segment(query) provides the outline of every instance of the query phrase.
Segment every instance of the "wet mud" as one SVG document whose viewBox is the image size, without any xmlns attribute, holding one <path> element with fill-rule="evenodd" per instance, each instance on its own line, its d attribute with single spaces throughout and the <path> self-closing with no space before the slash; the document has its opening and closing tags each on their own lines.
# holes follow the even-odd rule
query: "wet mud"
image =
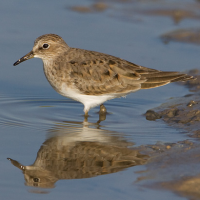
<svg viewBox="0 0 200 200">
<path fill-rule="evenodd" d="M 188 73 L 195 75 L 196 80 L 186 82 L 181 84 L 189 88 L 193 93 L 178 98 L 172 99 L 158 107 L 147 111 L 145 115 L 146 115 L 147 120 L 155 120 L 157 121 L 162 120 L 170 126 L 180 129 L 185 134 L 196 140 L 189 140 L 181 141 L 177 143 L 173 144 L 166 144 L 151 146 L 151 148 L 159 150 L 162 154 L 155 156 L 155 153 L 152 154 L 148 164 L 147 165 L 147 171 L 141 180 L 146 180 L 151 179 L 153 174 L 153 179 L 158 181 L 154 182 L 153 186 L 146 185 L 147 187 L 151 187 L 159 189 L 163 188 L 171 190 L 176 193 L 182 196 L 186 197 L 190 199 L 200 199 L 200 187 L 199 189 L 200 177 L 199 169 L 200 165 L 200 152 L 199 142 L 198 138 L 200 138 L 200 95 L 199 91 L 200 81 L 199 70 L 192 70 Z M 166 172 L 168 177 L 163 178 Z"/>
<path fill-rule="evenodd" d="M 188 19 L 200 21 L 200 5 L 199 1 L 191 1 L 186 3 L 182 5 L 176 1 L 172 2 L 158 0 L 156 1 L 153 0 L 149 1 L 122 0 L 117 0 L 103 1 L 93 0 L 89 5 L 85 6 L 80 5 L 67 8 L 72 11 L 84 14 L 87 13 L 96 13 L 103 12 L 108 10 L 107 15 L 111 17 L 121 18 L 126 21 L 138 22 L 142 23 L 144 21 L 143 17 L 152 17 L 156 16 L 169 18 L 173 20 L 174 24 L 178 25 L 183 21 Z M 162 34 L 160 37 L 162 41 L 166 44 L 172 41 L 174 41 L 186 43 L 190 43 L 200 45 L 200 31 L 199 27 L 191 27 L 189 28 L 172 30 Z"/>
<path fill-rule="evenodd" d="M 167 33 L 166 33 L 161 36 L 161 40 L 162 39 L 164 43 L 168 43 L 172 41 L 175 41 L 187 43 L 191 43 L 195 44 L 200 45 L 200 29 L 198 28 L 192 28 L 188 29 L 181 29 L 177 30 Z"/>
<path fill-rule="evenodd" d="M 186 196 L 190 198 L 191 199 L 200 199 L 200 174 L 199 174 L 194 177 L 185 177 L 178 181 L 175 181 L 164 183 L 161 185 L 164 187 L 174 191 L 183 196 Z"/>
<path fill-rule="evenodd" d="M 89 13 L 102 12 L 108 9 L 109 7 L 106 3 L 102 2 L 98 2 L 87 6 L 74 6 L 70 7 L 70 10 L 80 13 Z"/>
<path fill-rule="evenodd" d="M 141 175 L 136 182 L 144 187 L 150 188 L 155 190 L 159 190 L 164 189 L 170 190 L 179 195 L 185 197 L 189 199 L 199 199 L 200 195 L 199 184 L 200 177 L 199 170 L 200 165 L 199 144 L 192 142 L 189 140 L 178 142 L 175 144 L 170 144 L 171 148 L 166 150 L 165 146 L 161 145 L 160 151 L 161 150 L 160 154 L 153 153 L 149 161 L 146 165 L 147 169 L 145 172 L 137 172 Z M 158 145 L 155 146 L 158 147 Z"/>
<path fill-rule="evenodd" d="M 177 1 L 172 2 L 174 1 L 168 2 L 170 1 L 155 0 L 157 1 L 151 0 L 138 1 L 136 0 L 110 0 L 106 1 L 100 0 L 93 0 L 90 4 L 85 6 L 81 5 L 69 7 L 70 10 L 81 13 L 90 13 L 101 12 L 109 9 L 110 12 L 115 11 L 119 12 L 122 14 L 127 14 L 127 17 L 132 18 L 130 17 L 135 17 L 139 15 L 144 16 L 155 16 L 166 17 L 170 18 L 175 22 L 173 23 L 178 24 L 185 19 L 200 20 L 200 13 L 199 11 L 200 5 L 199 1 L 189 1 L 182 5 Z"/>
<path fill-rule="evenodd" d="M 170 8 L 162 9 L 164 8 L 157 9 L 153 9 L 142 11 L 143 14 L 154 16 L 158 15 L 159 16 L 170 17 L 174 22 L 176 24 L 180 23 L 182 20 L 190 18 L 193 19 L 200 19 L 200 15 L 195 12 L 193 8 L 191 10 L 191 8 L 187 10 L 186 9 L 182 9 L 177 7 L 177 8 L 172 9 Z"/>
<path fill-rule="evenodd" d="M 161 119 L 168 124 L 177 128 L 181 128 L 186 130 L 186 131 L 190 132 L 190 136 L 195 137 L 199 137 L 197 133 L 199 132 L 200 126 L 200 92 L 199 94 L 200 86 L 200 80 L 199 71 L 197 70 L 192 70 L 188 73 L 193 75 L 196 79 L 195 80 L 179 83 L 177 84 L 181 84 L 187 87 L 192 93 L 188 94 L 183 97 L 174 98 L 172 99 L 168 102 L 163 104 L 157 108 L 150 110 L 147 111 L 145 115 L 147 120 L 154 120 Z"/>
</svg>

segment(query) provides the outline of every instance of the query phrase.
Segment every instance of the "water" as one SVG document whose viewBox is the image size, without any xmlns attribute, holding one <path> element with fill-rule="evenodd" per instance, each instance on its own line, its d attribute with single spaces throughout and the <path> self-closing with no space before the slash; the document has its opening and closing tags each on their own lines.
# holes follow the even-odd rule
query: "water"
<svg viewBox="0 0 200 200">
<path fill-rule="evenodd" d="M 159 105 L 171 97 L 182 96 L 189 92 L 184 88 L 174 84 L 155 89 L 139 91 L 130 95 L 126 98 L 115 99 L 107 102 L 105 105 L 109 113 L 104 121 L 98 124 L 99 117 L 97 113 L 99 108 L 92 109 L 87 123 L 83 123 L 83 105 L 61 96 L 52 89 L 43 74 L 42 61 L 38 59 L 32 59 L 15 67 L 11 66 L 15 61 L 30 51 L 36 38 L 44 33 L 56 33 L 63 37 L 70 46 L 103 52 L 120 57 L 144 66 L 162 70 L 172 70 L 183 71 L 199 67 L 199 61 L 198 57 L 199 47 L 194 45 L 177 43 L 172 43 L 165 45 L 158 39 L 159 35 L 176 27 L 187 27 L 191 25 L 195 26 L 198 22 L 191 20 L 186 20 L 177 26 L 168 18 L 137 16 L 127 15 L 126 9 L 131 7 L 133 3 L 125 4 L 113 3 L 114 8 L 101 13 L 94 13 L 82 14 L 71 11 L 68 7 L 76 5 L 89 5 L 92 1 L 66 1 L 62 0 L 57 2 L 51 1 L 32 1 L 28 4 L 25 0 L 15 1 L 3 1 L 1 3 L 1 36 L 0 40 L 1 46 L 0 50 L 1 60 L 0 87 L 0 133 L 1 137 L 0 156 L 1 176 L 0 187 L 1 197 L 5 199 L 33 199 L 37 198 L 44 199 L 66 198 L 73 199 L 134 199 L 161 199 L 179 199 L 181 198 L 167 191 L 156 191 L 140 187 L 134 183 L 139 176 L 136 171 L 145 170 L 145 166 L 133 166 L 123 171 L 81 179 L 72 179 L 60 178 L 53 183 L 54 188 L 28 187 L 23 174 L 5 158 L 10 158 L 16 160 L 24 166 L 29 166 L 33 164 L 44 143 L 55 137 L 57 142 L 54 146 L 59 148 L 74 147 L 78 144 L 82 144 L 100 145 L 102 149 L 116 146 L 122 150 L 146 144 L 154 144 L 158 141 L 167 142 L 174 142 L 188 138 L 184 135 L 160 121 L 147 121 L 143 115 L 147 110 Z M 148 3 L 142 5 L 148 7 Z"/>
</svg>

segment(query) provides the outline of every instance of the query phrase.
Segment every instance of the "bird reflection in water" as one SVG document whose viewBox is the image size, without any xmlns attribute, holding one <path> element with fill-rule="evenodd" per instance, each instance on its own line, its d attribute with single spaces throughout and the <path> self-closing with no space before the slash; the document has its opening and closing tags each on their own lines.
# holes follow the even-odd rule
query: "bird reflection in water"
<svg viewBox="0 0 200 200">
<path fill-rule="evenodd" d="M 12 164 L 22 170 L 25 178 L 25 185 L 30 186 L 45 188 L 53 188 L 58 180 L 63 179 L 77 179 L 88 178 L 118 172 L 132 166 L 140 165 L 145 163 L 148 157 L 139 153 L 136 149 L 130 148 L 134 143 L 127 142 L 125 138 L 118 133 L 100 129 L 99 124 L 89 123 L 86 121 L 82 123 L 76 122 L 63 122 L 55 125 L 52 129 L 48 130 L 46 141 L 42 145 L 37 154 L 37 157 L 33 165 L 25 166 L 10 158 L 8 158 Z"/>
</svg>

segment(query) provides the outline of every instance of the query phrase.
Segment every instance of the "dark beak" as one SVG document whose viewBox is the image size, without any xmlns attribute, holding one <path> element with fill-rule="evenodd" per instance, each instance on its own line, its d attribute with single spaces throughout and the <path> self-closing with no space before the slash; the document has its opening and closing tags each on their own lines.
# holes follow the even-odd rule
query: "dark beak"
<svg viewBox="0 0 200 200">
<path fill-rule="evenodd" d="M 10 160 L 13 165 L 23 171 L 24 169 L 25 171 L 25 166 L 22 165 L 17 161 L 10 158 L 6 158 L 9 160 Z"/>
<path fill-rule="evenodd" d="M 34 57 L 34 54 L 32 50 L 31 52 L 30 52 L 21 58 L 13 64 L 15 66 L 19 64 L 24 61 L 25 61 Z"/>
</svg>

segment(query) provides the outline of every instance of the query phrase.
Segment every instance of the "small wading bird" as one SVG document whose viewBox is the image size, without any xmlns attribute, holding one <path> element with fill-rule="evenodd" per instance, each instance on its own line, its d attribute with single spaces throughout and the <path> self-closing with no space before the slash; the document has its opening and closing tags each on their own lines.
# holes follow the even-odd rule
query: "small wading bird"
<svg viewBox="0 0 200 200">
<path fill-rule="evenodd" d="M 194 77 L 178 72 L 166 72 L 144 67 L 110 55 L 93 51 L 69 47 L 60 36 L 53 34 L 47 34 L 39 37 L 35 40 L 33 50 L 14 63 L 15 66 L 26 60 L 30 59 L 34 57 L 41 58 L 43 61 L 44 72 L 48 81 L 57 92 L 62 95 L 80 102 L 84 105 L 85 116 L 87 116 L 90 109 L 96 106 L 100 105 L 100 113 L 105 113 L 106 109 L 103 104 L 105 101 L 124 96 L 141 89 L 149 89 L 165 85 L 171 82 L 180 81 L 186 81 Z"/>
</svg>

